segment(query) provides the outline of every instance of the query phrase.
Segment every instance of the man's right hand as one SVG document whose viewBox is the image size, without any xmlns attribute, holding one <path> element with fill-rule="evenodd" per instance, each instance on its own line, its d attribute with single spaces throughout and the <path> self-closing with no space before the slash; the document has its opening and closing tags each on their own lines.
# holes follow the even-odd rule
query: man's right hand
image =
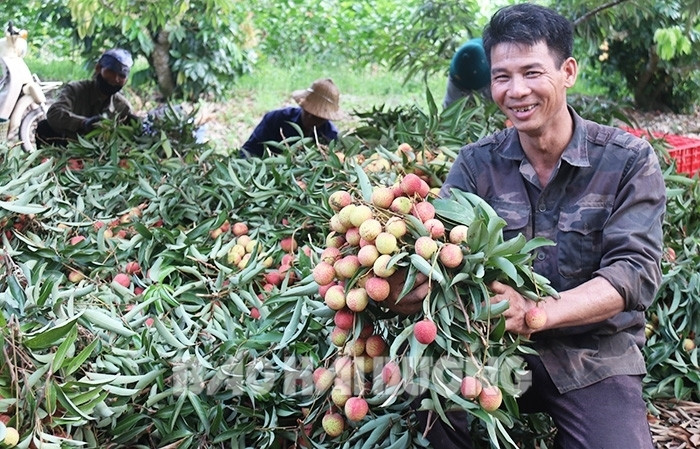
<svg viewBox="0 0 700 449">
<path fill-rule="evenodd" d="M 88 132 L 92 130 L 98 122 L 102 120 L 104 118 L 100 115 L 95 115 L 84 120 L 83 125 L 82 127 L 84 132 Z"/>
<path fill-rule="evenodd" d="M 380 304 L 399 314 L 406 315 L 411 315 L 420 312 L 422 308 L 423 301 L 430 292 L 430 285 L 427 281 L 428 277 L 421 273 L 417 274 L 413 289 L 409 292 L 397 302 L 398 297 L 402 290 L 406 279 L 406 269 L 400 269 L 387 279 L 390 285 L 390 293 L 387 299 Z"/>
</svg>

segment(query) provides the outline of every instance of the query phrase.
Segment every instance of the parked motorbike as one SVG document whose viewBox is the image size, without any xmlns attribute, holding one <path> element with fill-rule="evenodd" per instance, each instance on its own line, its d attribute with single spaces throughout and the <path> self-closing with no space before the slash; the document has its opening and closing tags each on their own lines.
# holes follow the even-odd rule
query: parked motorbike
<svg viewBox="0 0 700 449">
<path fill-rule="evenodd" d="M 62 82 L 41 82 L 36 74 L 32 74 L 24 60 L 27 50 L 27 31 L 16 29 L 10 20 L 4 37 L 0 39 L 0 139 L 7 138 L 8 141 L 20 140 L 23 150 L 30 152 L 36 149 L 34 136 L 37 123 L 46 117 L 48 107 L 46 94 L 62 85 Z"/>
</svg>

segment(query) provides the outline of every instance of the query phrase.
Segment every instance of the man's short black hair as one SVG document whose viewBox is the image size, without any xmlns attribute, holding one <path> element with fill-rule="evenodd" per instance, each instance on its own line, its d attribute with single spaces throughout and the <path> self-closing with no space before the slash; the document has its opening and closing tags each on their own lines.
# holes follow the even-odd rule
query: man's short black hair
<svg viewBox="0 0 700 449">
<path fill-rule="evenodd" d="M 507 43 L 521 44 L 533 46 L 542 41 L 546 44 L 558 64 L 562 63 L 573 54 L 573 26 L 570 21 L 550 8 L 528 3 L 524 3 L 501 8 L 493 15 L 482 36 L 484 48 L 490 65 L 491 61 L 491 50 L 496 44 Z"/>
</svg>

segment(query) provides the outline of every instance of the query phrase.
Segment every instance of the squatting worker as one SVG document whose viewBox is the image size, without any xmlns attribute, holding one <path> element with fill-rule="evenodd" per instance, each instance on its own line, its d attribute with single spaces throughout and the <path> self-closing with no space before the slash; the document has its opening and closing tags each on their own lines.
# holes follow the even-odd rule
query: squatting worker
<svg viewBox="0 0 700 449">
<path fill-rule="evenodd" d="M 451 188 L 475 193 L 487 201 L 506 220 L 505 239 L 522 232 L 527 238 L 541 236 L 556 242 L 555 246 L 539 248 L 533 263 L 535 271 L 549 278 L 562 297 L 557 300 L 548 297 L 542 305 L 549 319 L 543 328 L 534 332 L 524 321 L 525 313 L 536 305 L 509 286 L 496 282 L 490 285 L 492 302 L 509 301 L 510 306 L 505 314 L 507 331 L 532 337 L 537 356 L 525 356 L 533 383 L 518 400 L 521 412 L 549 412 L 556 426 L 555 448 L 649 449 L 653 447 L 642 390 L 642 378 L 647 368 L 640 349 L 644 343 L 644 312 L 651 304 L 661 281 L 662 227 L 666 201 L 664 181 L 656 155 L 649 143 L 617 128 L 602 125 L 582 118 L 567 104 L 567 90 L 574 85 L 579 70 L 573 55 L 573 24 L 553 10 L 527 2 L 498 9 L 483 32 L 483 42 L 490 64 L 492 98 L 514 125 L 462 148 L 439 194 L 449 196 Z M 438 419 L 428 435 L 434 447 L 444 449 L 470 447 L 466 414 L 451 414 L 453 429 Z M 391 308 L 402 313 L 417 313 L 429 287 L 424 282 Z M 392 280 L 392 303 L 401 287 L 399 277 Z"/>
<path fill-rule="evenodd" d="M 241 157 L 262 157 L 266 148 L 275 153 L 280 153 L 279 149 L 266 145 L 266 142 L 281 142 L 287 138 L 299 136 L 296 126 L 301 129 L 304 137 L 310 137 L 322 144 L 326 144 L 337 138 L 339 128 L 331 121 L 341 119 L 344 115 L 340 108 L 339 103 L 340 94 L 338 88 L 330 78 L 315 80 L 309 88 L 293 91 L 292 96 L 299 106 L 292 106 L 270 111 L 265 114 L 248 139 L 243 145 L 240 153 Z"/>
<path fill-rule="evenodd" d="M 38 123 L 36 134 L 37 146 L 49 144 L 53 145 L 64 146 L 71 140 L 76 140 L 77 135 L 85 134 L 92 130 L 98 122 L 104 118 L 109 118 L 124 121 L 138 119 L 132 112 L 132 107 L 128 100 L 119 92 L 126 84 L 133 62 L 132 56 L 127 50 L 116 48 L 105 51 L 97 61 L 92 79 L 69 82 L 62 89 L 57 99 L 50 107 L 47 113 L 47 119 Z"/>
<path fill-rule="evenodd" d="M 476 93 L 486 98 L 490 98 L 489 88 L 490 80 L 490 74 L 488 61 L 483 46 L 482 38 L 471 38 L 457 49 L 451 60 L 448 75 L 446 91 L 443 101 L 443 109 L 447 108 L 458 99 L 470 96 Z"/>
</svg>

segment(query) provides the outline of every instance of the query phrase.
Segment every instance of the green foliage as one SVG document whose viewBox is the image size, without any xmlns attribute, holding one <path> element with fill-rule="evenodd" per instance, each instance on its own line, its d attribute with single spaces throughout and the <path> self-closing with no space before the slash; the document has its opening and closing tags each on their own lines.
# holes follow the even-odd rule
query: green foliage
<svg viewBox="0 0 700 449">
<path fill-rule="evenodd" d="M 693 179 L 676 174 L 670 165 L 665 176 L 668 197 L 664 228 L 665 253 L 662 262 L 663 282 L 655 301 L 648 313 L 647 332 L 649 336 L 644 350 L 648 368 L 645 393 L 650 398 L 671 398 L 694 401 L 700 401 L 700 376 L 699 349 L 683 347 L 690 342 L 696 347 L 700 325 L 700 277 L 697 271 L 700 261 L 700 235 L 697 224 L 700 217 L 700 208 L 697 200 L 700 196 L 700 185 L 697 176 Z M 662 141 L 655 141 L 661 155 L 665 153 Z M 667 152 L 662 160 L 672 164 Z"/>
<path fill-rule="evenodd" d="M 586 16 L 587 8 L 576 9 L 569 14 L 576 18 L 576 32 L 581 42 L 588 42 L 588 56 L 592 65 L 599 68 L 602 76 L 599 81 L 614 98 L 621 98 L 620 93 L 632 93 L 636 106 L 644 110 L 667 109 L 676 112 L 691 112 L 700 98 L 699 69 L 696 58 L 692 56 L 700 50 L 700 36 L 698 32 L 698 10 L 688 8 L 685 2 L 674 0 L 663 1 L 625 2 L 591 16 Z M 620 81 L 617 74 L 621 75 L 627 89 L 620 89 Z"/>
</svg>

